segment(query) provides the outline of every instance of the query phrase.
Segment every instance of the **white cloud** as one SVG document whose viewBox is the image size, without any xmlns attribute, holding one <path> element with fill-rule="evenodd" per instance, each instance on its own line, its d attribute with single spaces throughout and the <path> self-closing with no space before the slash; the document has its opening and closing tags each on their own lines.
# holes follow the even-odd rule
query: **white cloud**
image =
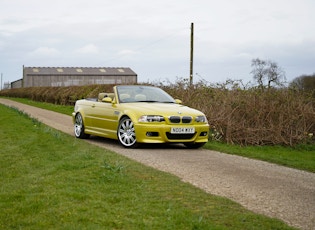
<svg viewBox="0 0 315 230">
<path fill-rule="evenodd" d="M 134 55 L 138 53 L 138 52 L 135 51 L 130 49 L 123 49 L 125 50 L 121 50 L 118 52 L 118 56 L 129 56 L 129 57 Z"/>
<path fill-rule="evenodd" d="M 57 49 L 48 47 L 40 47 L 36 49 L 29 53 L 29 56 L 32 57 L 38 58 L 45 57 L 55 57 L 59 55 L 60 55 L 60 53 Z"/>
<path fill-rule="evenodd" d="M 80 48 L 75 51 L 76 52 L 80 54 L 95 54 L 99 53 L 99 49 L 96 45 L 92 44 L 87 44 L 89 45 L 86 45 Z"/>
<path fill-rule="evenodd" d="M 74 65 L 127 66 L 132 68 L 138 75 L 140 79 L 186 76 L 189 71 L 190 33 L 190 23 L 194 21 L 195 29 L 194 37 L 195 45 L 195 65 L 194 70 L 204 77 L 215 81 L 217 76 L 249 76 L 250 60 L 255 57 L 270 59 L 284 65 L 288 69 L 287 74 L 293 79 L 299 72 L 304 73 L 314 68 L 314 50 L 312 46 L 315 42 L 315 24 L 312 19 L 315 8 L 315 0 L 276 0 L 272 1 L 250 0 L 240 0 L 236 1 L 224 0 L 219 1 L 211 0 L 183 0 L 179 3 L 175 1 L 163 0 L 158 1 L 140 0 L 129 1 L 89 0 L 89 4 L 84 0 L 47 0 L 43 1 L 33 0 L 0 0 L 0 71 L 14 80 L 21 74 L 21 66 L 26 63 L 34 63 L 38 66 L 45 65 L 69 66 Z M 291 65 L 285 63 L 296 63 Z"/>
</svg>

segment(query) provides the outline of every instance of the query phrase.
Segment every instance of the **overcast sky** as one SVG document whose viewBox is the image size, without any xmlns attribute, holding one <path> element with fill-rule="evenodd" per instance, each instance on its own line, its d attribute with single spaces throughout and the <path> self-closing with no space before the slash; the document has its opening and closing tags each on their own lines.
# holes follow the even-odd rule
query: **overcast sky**
<svg viewBox="0 0 315 230">
<path fill-rule="evenodd" d="M 194 81 L 205 80 L 212 83 L 223 82 L 227 79 L 241 79 L 245 82 L 252 81 L 251 60 L 255 58 L 274 61 L 285 71 L 288 82 L 301 75 L 315 73 L 315 25 L 314 20 L 315 0 L 222 0 L 218 1 L 210 0 L 161 0 L 157 1 L 143 0 L 121 0 L 117 1 L 101 0 L 0 0 L 0 71 L 3 75 L 3 82 L 14 81 L 22 78 L 22 65 L 29 67 L 129 67 L 137 73 L 139 82 L 174 81 L 179 78 L 189 78 L 190 46 L 191 23 L 194 22 Z"/>
</svg>

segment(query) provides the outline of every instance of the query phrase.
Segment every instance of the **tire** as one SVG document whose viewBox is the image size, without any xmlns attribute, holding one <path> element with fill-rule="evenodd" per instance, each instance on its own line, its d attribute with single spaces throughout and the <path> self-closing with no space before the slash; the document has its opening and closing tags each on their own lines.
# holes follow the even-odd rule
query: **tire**
<svg viewBox="0 0 315 230">
<path fill-rule="evenodd" d="M 206 144 L 206 142 L 202 143 L 184 143 L 185 146 L 189 149 L 197 149 L 202 147 L 202 146 Z"/>
<path fill-rule="evenodd" d="M 84 124 L 82 116 L 80 113 L 77 113 L 75 117 L 74 131 L 75 137 L 82 139 L 85 139 L 89 137 L 90 135 L 85 133 L 84 130 L 85 132 L 84 128 Z"/>
<path fill-rule="evenodd" d="M 126 117 L 122 118 L 119 124 L 117 131 L 118 141 L 119 139 L 120 144 L 127 148 L 133 148 L 137 146 L 138 145 L 136 139 L 135 130 L 134 125 L 132 121 L 129 117 Z"/>
</svg>

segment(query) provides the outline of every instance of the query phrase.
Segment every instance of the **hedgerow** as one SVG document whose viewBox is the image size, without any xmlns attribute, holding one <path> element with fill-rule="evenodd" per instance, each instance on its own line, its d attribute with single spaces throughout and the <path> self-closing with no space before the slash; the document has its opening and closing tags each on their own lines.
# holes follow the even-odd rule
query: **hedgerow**
<svg viewBox="0 0 315 230">
<path fill-rule="evenodd" d="M 234 82 L 227 84 L 208 85 L 202 82 L 191 85 L 184 81 L 175 82 L 177 83 L 164 85 L 160 83 L 155 85 L 162 88 L 175 98 L 181 99 L 183 104 L 203 111 L 207 116 L 210 126 L 210 138 L 228 143 L 243 145 L 287 145 L 291 146 L 304 143 L 315 143 L 314 137 L 315 127 L 315 101 L 312 92 L 296 91 L 289 88 L 270 88 L 266 89 L 254 87 L 241 87 Z M 38 101 L 64 105 L 74 105 L 75 101 L 82 98 L 97 97 L 99 92 L 111 92 L 113 85 L 89 85 L 85 86 L 53 87 L 40 87 L 13 89 L 0 91 L 0 96 L 27 98 Z"/>
</svg>

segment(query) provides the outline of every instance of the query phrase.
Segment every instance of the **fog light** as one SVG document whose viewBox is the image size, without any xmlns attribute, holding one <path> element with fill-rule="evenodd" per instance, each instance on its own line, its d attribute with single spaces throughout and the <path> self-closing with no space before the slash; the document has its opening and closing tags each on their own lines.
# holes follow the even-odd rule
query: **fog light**
<svg viewBox="0 0 315 230">
<path fill-rule="evenodd" d="M 147 131 L 146 136 L 150 137 L 154 137 L 159 136 L 158 132 L 148 132 Z"/>
<path fill-rule="evenodd" d="M 208 133 L 206 132 L 202 132 L 201 131 L 200 136 L 207 136 Z"/>
</svg>

